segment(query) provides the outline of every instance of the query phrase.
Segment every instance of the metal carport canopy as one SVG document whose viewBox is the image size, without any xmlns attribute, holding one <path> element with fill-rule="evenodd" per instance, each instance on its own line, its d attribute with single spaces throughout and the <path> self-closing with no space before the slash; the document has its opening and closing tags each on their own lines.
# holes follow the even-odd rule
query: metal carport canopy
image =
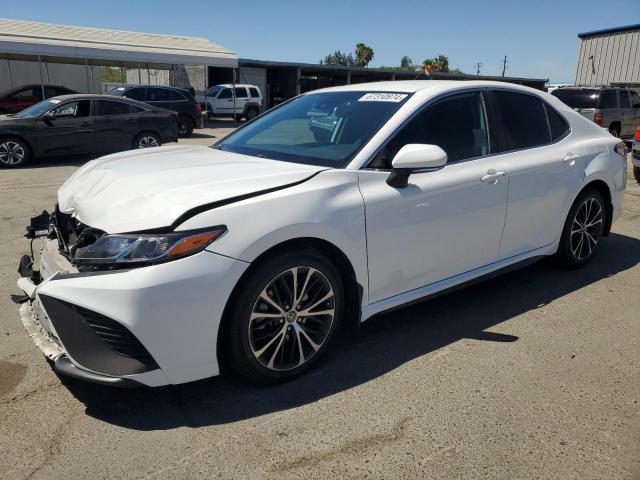
<svg viewBox="0 0 640 480">
<path fill-rule="evenodd" d="M 204 38 L 145 33 L 61 25 L 0 18 L 0 58 L 5 58 L 30 60 L 39 56 L 50 62 L 137 67 L 141 64 L 153 65 L 154 67 L 187 64 L 227 67 L 237 67 L 238 59 L 235 53 Z"/>
</svg>

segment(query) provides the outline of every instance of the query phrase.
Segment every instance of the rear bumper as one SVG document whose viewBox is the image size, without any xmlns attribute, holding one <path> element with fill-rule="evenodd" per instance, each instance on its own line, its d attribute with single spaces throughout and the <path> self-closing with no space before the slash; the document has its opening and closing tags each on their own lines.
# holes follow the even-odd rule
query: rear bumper
<svg viewBox="0 0 640 480">
<path fill-rule="evenodd" d="M 640 168 L 640 142 L 634 141 L 632 143 L 631 156 L 632 164 L 636 167 Z"/>
</svg>

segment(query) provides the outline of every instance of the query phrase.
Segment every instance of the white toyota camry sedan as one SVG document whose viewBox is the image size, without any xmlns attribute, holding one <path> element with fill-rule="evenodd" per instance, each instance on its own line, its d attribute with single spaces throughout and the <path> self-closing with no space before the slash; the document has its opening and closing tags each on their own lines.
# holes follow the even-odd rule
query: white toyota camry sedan
<svg viewBox="0 0 640 480">
<path fill-rule="evenodd" d="M 110 155 L 85 164 L 60 187 L 55 211 L 33 218 L 26 236 L 42 242 L 35 269 L 29 256 L 21 259 L 19 285 L 26 293 L 20 316 L 30 336 L 61 373 L 104 384 L 153 386 L 178 384 L 217 375 L 222 364 L 255 381 L 279 381 L 297 376 L 319 361 L 343 324 L 362 322 L 376 314 L 548 255 L 568 267 L 581 267 L 591 260 L 621 211 L 626 178 L 626 145 L 548 94 L 517 85 L 479 81 L 402 81 L 334 87 L 301 95 L 256 118 L 211 147 L 173 146 Z"/>
</svg>

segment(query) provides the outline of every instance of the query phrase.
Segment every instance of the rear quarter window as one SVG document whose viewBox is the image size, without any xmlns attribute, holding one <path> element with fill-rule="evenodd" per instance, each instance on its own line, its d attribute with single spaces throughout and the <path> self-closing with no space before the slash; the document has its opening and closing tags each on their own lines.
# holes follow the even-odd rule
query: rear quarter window
<svg viewBox="0 0 640 480">
<path fill-rule="evenodd" d="M 571 108 L 597 108 L 597 106 L 599 95 L 599 91 L 595 89 L 566 89 L 560 88 L 553 91 L 552 95 L 556 97 Z"/>
<path fill-rule="evenodd" d="M 493 95 L 496 111 L 501 123 L 500 134 L 498 138 L 498 151 L 509 151 L 535 147 L 551 143 L 551 137 L 546 113 L 542 100 L 532 95 L 503 91 L 494 91 Z"/>
<path fill-rule="evenodd" d="M 251 87 L 249 89 L 251 97 L 254 98 L 259 98 L 260 96 L 259 92 L 258 92 L 257 88 Z"/>
<path fill-rule="evenodd" d="M 552 143 L 560 139 L 569 133 L 570 129 L 568 122 L 552 107 L 545 103 L 545 107 L 548 119 L 549 127 L 551 133 L 551 137 Z"/>
</svg>

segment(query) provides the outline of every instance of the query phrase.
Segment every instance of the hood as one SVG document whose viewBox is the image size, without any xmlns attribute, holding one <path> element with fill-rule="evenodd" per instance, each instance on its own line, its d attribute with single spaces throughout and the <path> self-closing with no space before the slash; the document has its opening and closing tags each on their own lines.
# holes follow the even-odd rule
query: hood
<svg viewBox="0 0 640 480">
<path fill-rule="evenodd" d="M 201 206 L 300 182 L 327 168 L 263 159 L 197 146 L 171 146 L 118 153 L 91 161 L 74 173 L 57 192 L 60 211 L 74 215 L 80 222 L 108 233 L 122 233 L 169 227 L 184 213 Z"/>
</svg>

